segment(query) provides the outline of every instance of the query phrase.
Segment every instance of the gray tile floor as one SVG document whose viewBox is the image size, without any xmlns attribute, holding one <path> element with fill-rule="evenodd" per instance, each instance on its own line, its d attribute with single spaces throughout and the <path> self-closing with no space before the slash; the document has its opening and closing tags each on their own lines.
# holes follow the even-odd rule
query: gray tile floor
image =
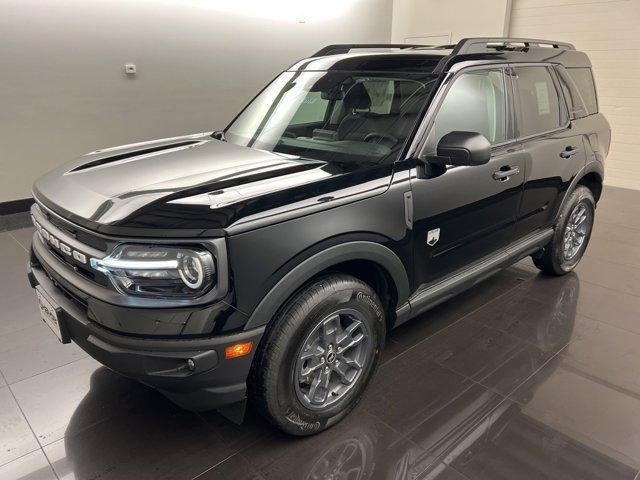
<svg viewBox="0 0 640 480">
<path fill-rule="evenodd" d="M 383 363 L 360 405 L 343 423 L 313 438 L 290 438 L 270 428 L 251 410 L 243 426 L 232 425 L 214 412 L 199 415 L 183 411 L 152 390 L 107 370 L 73 345 L 60 345 L 38 316 L 33 294 L 26 281 L 25 267 L 32 228 L 0 233 L 0 479 L 144 479 L 148 478 L 357 479 L 629 479 L 639 478 L 640 460 L 640 192 L 607 188 L 597 211 L 596 226 L 587 254 L 575 272 L 559 279 L 539 276 L 528 259 L 498 274 L 469 291 L 391 333 Z"/>
</svg>

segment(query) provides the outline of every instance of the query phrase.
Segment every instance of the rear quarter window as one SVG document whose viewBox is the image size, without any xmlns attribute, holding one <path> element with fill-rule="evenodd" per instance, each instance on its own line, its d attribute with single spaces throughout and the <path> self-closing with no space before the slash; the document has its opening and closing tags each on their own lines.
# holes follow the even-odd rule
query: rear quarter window
<svg viewBox="0 0 640 480">
<path fill-rule="evenodd" d="M 581 96 L 588 114 L 593 114 L 598 112 L 597 96 L 592 72 L 590 68 L 567 68 L 566 70 L 574 82 Z"/>
<path fill-rule="evenodd" d="M 569 75 L 564 67 L 557 65 L 555 69 L 559 83 L 561 87 L 570 115 L 570 119 L 580 118 L 588 115 L 587 111 L 581 96 L 575 83 Z"/>
</svg>

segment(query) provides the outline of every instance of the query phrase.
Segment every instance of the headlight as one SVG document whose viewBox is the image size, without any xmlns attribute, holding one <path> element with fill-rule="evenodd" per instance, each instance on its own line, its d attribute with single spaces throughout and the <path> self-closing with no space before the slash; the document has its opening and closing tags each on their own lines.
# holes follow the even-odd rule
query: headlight
<svg viewBox="0 0 640 480">
<path fill-rule="evenodd" d="M 209 251 L 203 249 L 174 247 L 155 245 L 122 244 L 116 247 L 110 255 L 102 259 L 91 258 L 91 266 L 107 275 L 116 289 L 122 293 L 150 297 L 197 297 L 210 289 L 214 282 L 215 268 L 213 257 Z"/>
</svg>

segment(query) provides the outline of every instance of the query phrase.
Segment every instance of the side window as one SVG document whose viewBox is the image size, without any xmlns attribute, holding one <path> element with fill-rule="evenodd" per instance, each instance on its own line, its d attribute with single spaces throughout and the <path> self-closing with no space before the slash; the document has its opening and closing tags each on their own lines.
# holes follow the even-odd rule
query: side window
<svg viewBox="0 0 640 480">
<path fill-rule="evenodd" d="M 329 100 L 321 98 L 321 92 L 309 92 L 304 99 L 293 116 L 290 125 L 297 125 L 320 122 L 324 120 L 329 101 Z"/>
<path fill-rule="evenodd" d="M 546 66 L 534 66 L 530 67 L 515 67 L 514 70 L 519 99 L 518 120 L 519 135 L 524 136 L 534 135 L 559 128 L 563 123 L 565 115 L 561 109 L 559 97 L 557 90 L 549 71 Z"/>
<path fill-rule="evenodd" d="M 506 140 L 506 125 L 507 111 L 504 79 L 501 68 L 500 69 L 475 70 L 459 75 L 449 89 L 435 117 L 429 140 L 428 150 L 434 151 L 439 141 L 444 135 L 453 131 L 465 131 L 481 133 L 493 144 L 502 142 Z"/>
<path fill-rule="evenodd" d="M 562 89 L 565 100 L 572 119 L 587 116 L 587 111 L 577 87 L 572 79 L 564 68 L 560 66 L 556 66 L 555 70 L 561 87 Z"/>
<path fill-rule="evenodd" d="M 596 91 L 592 73 L 590 68 L 568 68 L 567 71 L 574 81 L 583 100 L 588 114 L 598 113 L 598 108 Z"/>
</svg>

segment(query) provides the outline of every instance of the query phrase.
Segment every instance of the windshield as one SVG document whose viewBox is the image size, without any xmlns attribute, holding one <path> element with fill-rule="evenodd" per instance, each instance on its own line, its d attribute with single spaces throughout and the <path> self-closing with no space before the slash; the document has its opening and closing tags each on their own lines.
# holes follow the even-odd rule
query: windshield
<svg viewBox="0 0 640 480">
<path fill-rule="evenodd" d="M 232 143 L 258 149 L 299 156 L 303 158 L 333 162 L 367 162 L 379 164 L 395 160 L 418 117 L 435 82 L 435 77 L 426 74 L 347 72 L 340 71 L 316 72 L 284 72 L 253 100 L 225 131 L 225 139 Z"/>
</svg>

